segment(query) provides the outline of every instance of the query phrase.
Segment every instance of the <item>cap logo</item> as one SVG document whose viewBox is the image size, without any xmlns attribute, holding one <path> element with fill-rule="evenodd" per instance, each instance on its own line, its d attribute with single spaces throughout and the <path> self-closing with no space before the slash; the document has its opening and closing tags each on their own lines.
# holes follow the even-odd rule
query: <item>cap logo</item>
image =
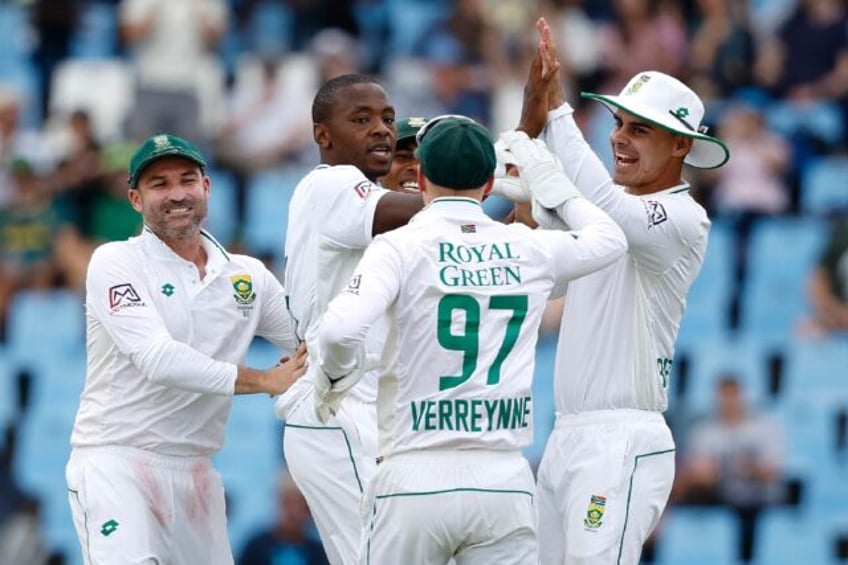
<svg viewBox="0 0 848 565">
<path fill-rule="evenodd" d="M 153 142 L 157 150 L 161 150 L 168 147 L 170 144 L 169 137 L 165 134 L 161 134 L 153 137 Z"/>
<path fill-rule="evenodd" d="M 414 128 L 418 128 L 422 127 L 427 123 L 427 119 L 422 117 L 410 117 L 408 120 L 409 126 Z"/>
<path fill-rule="evenodd" d="M 684 107 L 680 107 L 676 110 L 675 111 L 675 115 L 679 118 L 685 118 L 689 116 L 689 112 L 688 108 Z"/>
<path fill-rule="evenodd" d="M 630 87 L 625 94 L 628 95 L 633 95 L 637 93 L 646 83 L 650 81 L 651 76 L 646 74 L 642 74 Z"/>
</svg>

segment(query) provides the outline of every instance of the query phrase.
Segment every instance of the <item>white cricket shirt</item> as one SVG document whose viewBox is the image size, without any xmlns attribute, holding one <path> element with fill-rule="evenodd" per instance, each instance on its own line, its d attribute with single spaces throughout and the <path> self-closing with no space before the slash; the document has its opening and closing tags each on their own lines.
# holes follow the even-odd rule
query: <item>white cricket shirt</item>
<svg viewBox="0 0 848 565">
<path fill-rule="evenodd" d="M 628 239 L 629 251 L 611 266 L 570 284 L 559 337 L 555 367 L 556 411 L 570 414 L 593 410 L 626 408 L 659 411 L 667 409 L 668 380 L 674 354 L 674 345 L 686 302 L 686 294 L 703 264 L 710 224 L 705 211 L 690 195 L 687 183 L 645 196 L 631 195 L 615 184 L 600 160 L 592 151 L 573 119 L 571 106 L 565 104 L 550 113 L 542 137 L 562 162 L 567 175 L 587 198 L 596 204 L 618 223 Z"/>
<path fill-rule="evenodd" d="M 348 282 L 365 249 L 372 241 L 373 223 L 378 200 L 389 191 L 369 181 L 357 167 L 349 165 L 328 166 L 321 164 L 304 177 L 296 187 L 290 203 L 285 252 L 286 258 L 285 282 L 288 306 L 295 321 L 297 334 L 300 339 L 306 340 L 310 358 L 310 371 L 292 389 L 304 386 L 308 379 L 314 378 L 313 370 L 317 365 L 317 322 L 332 298 L 340 292 Z M 365 348 L 372 358 L 379 358 L 385 338 L 385 323 L 371 329 Z M 376 397 L 376 372 L 370 372 L 357 386 L 353 393 L 363 400 L 374 401 Z M 286 395 L 294 395 L 296 390 L 290 390 Z"/>
<path fill-rule="evenodd" d="M 438 198 L 416 215 L 408 225 L 378 236 L 366 252 L 347 288 L 331 302 L 320 327 L 321 368 L 333 379 L 352 371 L 358 344 L 370 324 L 389 312 L 392 325 L 384 353 L 385 372 L 379 380 L 378 412 L 381 455 L 426 448 L 516 450 L 532 442 L 532 412 L 531 387 L 538 330 L 545 304 L 552 293 L 561 292 L 568 281 L 607 265 L 626 250 L 622 230 L 594 206 L 580 198 L 566 204 L 566 214 L 576 232 L 532 230 L 521 224 L 505 225 L 486 216 L 477 200 L 466 198 Z"/>
<path fill-rule="evenodd" d="M 86 306 L 88 362 L 87 377 L 71 439 L 73 446 L 124 445 L 168 455 L 208 455 L 221 449 L 238 369 L 254 336 L 261 336 L 291 352 L 297 346 L 292 322 L 285 308 L 283 287 L 258 259 L 228 253 L 206 231 L 201 234 L 208 257 L 205 278 L 201 281 L 196 266 L 176 254 L 145 226 L 141 235 L 125 241 L 106 243 L 96 250 L 89 265 L 86 284 Z"/>
</svg>

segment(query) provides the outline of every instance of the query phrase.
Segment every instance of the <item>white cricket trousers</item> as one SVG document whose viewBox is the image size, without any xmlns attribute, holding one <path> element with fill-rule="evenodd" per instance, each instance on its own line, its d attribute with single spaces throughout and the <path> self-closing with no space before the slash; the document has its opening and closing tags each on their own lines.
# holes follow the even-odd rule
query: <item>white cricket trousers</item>
<svg viewBox="0 0 848 565">
<path fill-rule="evenodd" d="M 648 411 L 620 409 L 587 412 L 575 415 L 558 415 L 554 430 L 549 438 L 539 467 L 537 489 L 539 516 L 540 561 L 542 565 L 637 565 L 643 544 L 656 526 L 666 505 L 674 479 L 675 447 L 671 433 L 662 414 Z"/>
<path fill-rule="evenodd" d="M 296 385 L 298 389 L 280 399 L 285 401 L 286 406 L 276 408 L 278 416 L 285 420 L 284 453 L 287 466 L 296 484 L 306 499 L 329 561 L 333 565 L 351 565 L 357 562 L 361 530 L 360 508 L 365 487 L 376 469 L 377 431 L 376 403 L 366 402 L 351 394 L 343 399 L 337 412 L 328 422 L 322 423 L 316 415 L 313 383 L 302 378 Z"/>
<path fill-rule="evenodd" d="M 362 510 L 364 523 L 360 563 L 371 565 L 444 565 L 453 559 L 457 565 L 538 565 L 534 477 L 527 461 L 518 451 L 459 450 L 424 450 L 393 455 L 382 462 L 368 487 Z"/>
<path fill-rule="evenodd" d="M 66 470 L 70 507 L 86 565 L 196 565 L 200 563 L 214 565 L 233 565 L 233 558 L 228 536 L 224 493 L 221 478 L 208 457 L 186 457 L 168 456 L 128 447 L 106 446 L 73 449 Z"/>
</svg>

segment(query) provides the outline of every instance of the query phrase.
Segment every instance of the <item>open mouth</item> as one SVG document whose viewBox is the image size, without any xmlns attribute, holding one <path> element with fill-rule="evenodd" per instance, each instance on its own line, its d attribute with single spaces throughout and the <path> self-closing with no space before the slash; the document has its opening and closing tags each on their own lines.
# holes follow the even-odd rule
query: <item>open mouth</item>
<svg viewBox="0 0 848 565">
<path fill-rule="evenodd" d="M 390 159 L 392 156 L 392 151 L 390 145 L 377 145 L 369 149 L 369 153 L 375 154 L 381 157 Z"/>
<path fill-rule="evenodd" d="M 405 190 L 417 192 L 419 191 L 419 186 L 417 181 L 408 180 L 410 181 L 405 181 L 400 184 L 401 188 Z"/>
<path fill-rule="evenodd" d="M 635 164 L 639 158 L 619 153 L 616 153 L 614 157 L 616 167 L 617 166 L 629 166 Z"/>
<path fill-rule="evenodd" d="M 172 216 L 184 215 L 190 213 L 194 208 L 187 206 L 179 207 L 170 208 L 165 211 L 165 215 Z"/>
</svg>

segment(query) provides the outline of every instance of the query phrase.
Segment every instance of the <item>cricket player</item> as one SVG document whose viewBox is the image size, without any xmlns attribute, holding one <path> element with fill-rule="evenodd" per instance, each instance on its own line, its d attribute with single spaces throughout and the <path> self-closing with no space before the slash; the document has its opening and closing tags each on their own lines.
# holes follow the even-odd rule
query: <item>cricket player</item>
<svg viewBox="0 0 848 565">
<path fill-rule="evenodd" d="M 643 544 L 657 524 L 667 502 L 674 475 L 675 444 L 663 415 L 668 403 L 667 394 L 675 341 L 689 290 L 703 263 L 710 223 L 703 208 L 689 194 L 689 184 L 682 178 L 683 163 L 702 168 L 716 168 L 728 161 L 729 152 L 721 141 L 704 133 L 704 105 L 693 91 L 672 76 L 652 71 L 637 73 L 617 96 L 586 93 L 582 96 L 601 102 L 612 111 L 615 122 L 610 138 L 615 163 L 612 178 L 589 146 L 575 123 L 572 107 L 563 100 L 559 80 L 544 84 L 534 76 L 541 67 L 534 63 L 527 86 L 520 127 L 532 135 L 540 134 L 562 163 L 566 174 L 586 197 L 616 221 L 627 236 L 629 251 L 608 267 L 569 284 L 555 363 L 555 400 L 557 419 L 538 470 L 538 493 L 541 563 L 546 564 L 637 564 Z M 563 205 L 568 192 L 542 194 L 529 183 L 540 224 L 551 216 L 566 221 Z M 547 22 L 539 20 L 542 42 L 536 58 L 556 65 L 556 49 Z"/>
<path fill-rule="evenodd" d="M 567 282 L 606 266 L 624 253 L 626 246 L 622 231 L 601 211 L 578 194 L 543 144 L 517 132 L 506 141 L 527 181 L 556 186 L 538 189 L 570 192 L 563 209 L 575 232 L 533 230 L 521 224 L 503 224 L 486 216 L 479 203 L 492 188 L 496 157 L 488 130 L 468 118 L 449 116 L 432 120 L 418 133 L 419 183 L 426 207 L 406 226 L 377 237 L 365 253 L 345 291 L 332 301 L 320 324 L 318 389 L 330 411 L 369 368 L 358 345 L 371 325 L 389 314 L 392 326 L 386 343 L 378 394 L 379 442 L 378 470 L 368 487 L 364 503 L 360 563 L 407 563 L 443 565 L 453 559 L 459 564 L 537 564 L 537 550 L 534 476 L 520 450 L 532 441 L 532 399 L 530 395 L 538 330 L 545 304 L 551 294 L 561 292 Z"/>
<path fill-rule="evenodd" d="M 417 193 L 418 189 L 417 173 L 419 164 L 415 152 L 417 145 L 416 134 L 426 123 L 428 119 L 421 117 L 408 117 L 396 120 L 397 139 L 389 173 L 380 179 L 380 183 L 384 188 L 397 191 Z"/>
<path fill-rule="evenodd" d="M 375 235 L 405 224 L 423 205 L 420 195 L 389 191 L 376 184 L 376 180 L 389 172 L 396 142 L 395 111 L 384 90 L 372 77 L 352 73 L 329 80 L 318 91 L 313 102 L 314 138 L 320 149 L 321 164 L 305 176 L 297 186 L 291 200 L 287 230 L 285 281 L 288 305 L 295 320 L 298 337 L 317 347 L 317 321 L 331 299 L 344 288 L 363 252 Z M 376 326 L 363 352 L 371 361 L 372 372 L 358 384 L 335 414 L 319 418 L 314 401 L 314 375 L 310 372 L 277 401 L 274 410 L 285 423 L 284 453 L 289 470 L 308 503 L 330 562 L 334 565 L 354 563 L 360 536 L 359 509 L 364 486 L 375 469 L 377 425 L 376 420 L 376 372 L 386 330 Z"/>
<path fill-rule="evenodd" d="M 143 233 L 126 241 L 106 243 L 95 250 L 88 269 L 86 287 L 88 369 L 71 439 L 73 449 L 66 469 L 70 506 L 86 565 L 127 563 L 232 564 L 221 479 L 209 458 L 221 448 L 233 394 L 282 393 L 304 372 L 305 351 L 301 346 L 294 358 L 265 371 L 240 365 L 254 336 L 262 336 L 290 352 L 298 346 L 292 322 L 285 308 L 283 287 L 258 259 L 228 253 L 200 224 L 206 216 L 210 184 L 202 154 L 188 141 L 165 133 L 148 138 L 133 156 L 129 168 L 129 199 L 144 221 Z"/>
</svg>

